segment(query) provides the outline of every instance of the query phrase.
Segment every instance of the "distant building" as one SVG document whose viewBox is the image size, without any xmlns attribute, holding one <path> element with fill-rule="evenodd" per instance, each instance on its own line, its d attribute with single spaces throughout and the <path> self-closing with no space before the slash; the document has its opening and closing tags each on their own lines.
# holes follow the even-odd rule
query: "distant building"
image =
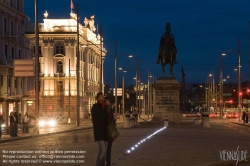
<svg viewBox="0 0 250 166">
<path fill-rule="evenodd" d="M 25 15 L 23 9 L 24 4 L 22 0 L 1 0 L 0 3 L 0 113 L 2 113 L 7 121 L 6 122 L 8 125 L 9 113 L 13 111 L 17 111 L 23 113 L 25 112 L 26 100 L 28 96 L 29 87 L 27 78 L 14 77 L 13 66 L 13 61 L 16 59 L 31 59 L 31 53 L 28 49 L 29 44 L 28 40 L 24 37 L 25 29 L 25 25 L 28 21 L 28 16 Z"/>
<path fill-rule="evenodd" d="M 76 110 L 77 80 L 76 76 L 77 72 L 80 72 L 80 111 L 80 119 L 88 115 L 92 104 L 96 102 L 95 99 L 96 93 L 101 89 L 94 90 L 90 87 L 100 87 L 102 71 L 103 63 L 100 56 L 104 57 L 107 51 L 101 46 L 101 36 L 95 33 L 94 16 L 84 19 L 84 25 L 79 23 L 79 41 L 80 71 L 76 71 L 77 57 L 77 27 L 76 14 L 72 12 L 70 14 L 71 18 L 59 19 L 48 18 L 49 13 L 46 11 L 44 15 L 43 23 L 39 23 L 39 40 L 40 84 L 40 90 L 39 94 L 40 98 L 39 114 L 54 115 L 63 115 L 68 118 L 69 110 L 71 119 L 76 119 Z M 35 51 L 35 39 L 34 24 L 28 24 L 26 27 L 26 37 L 30 39 L 29 49 Z M 29 107 L 29 111 L 32 111 L 35 107 L 33 105 Z M 88 99 L 87 103 L 82 101 L 87 99 Z M 32 96 L 36 96 L 34 92 Z"/>
</svg>

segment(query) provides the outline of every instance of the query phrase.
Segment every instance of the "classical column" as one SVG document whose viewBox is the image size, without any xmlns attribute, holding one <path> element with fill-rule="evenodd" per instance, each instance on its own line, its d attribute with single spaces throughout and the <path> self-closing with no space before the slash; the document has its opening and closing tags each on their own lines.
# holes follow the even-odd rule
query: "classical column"
<svg viewBox="0 0 250 166">
<path fill-rule="evenodd" d="M 14 95 L 15 85 L 15 78 L 13 77 L 11 77 L 10 82 L 10 94 L 7 94 L 11 96 Z"/>
<path fill-rule="evenodd" d="M 18 79 L 16 80 L 17 82 L 17 86 L 16 84 L 17 87 L 16 88 L 17 92 L 16 90 L 16 95 L 22 95 L 21 86 L 21 78 L 20 77 L 15 79 Z"/>
<path fill-rule="evenodd" d="M 3 115 L 5 115 L 5 120 L 6 118 L 5 125 L 8 126 L 9 118 L 9 102 L 6 100 L 4 100 L 2 106 L 3 106 L 2 110 L 3 108 Z M 3 92 L 2 94 L 7 97 L 7 92 L 8 86 L 7 82 L 8 84 L 8 77 L 5 73 L 3 76 Z"/>
<path fill-rule="evenodd" d="M 23 78 L 23 95 L 27 95 L 27 78 Z"/>
</svg>

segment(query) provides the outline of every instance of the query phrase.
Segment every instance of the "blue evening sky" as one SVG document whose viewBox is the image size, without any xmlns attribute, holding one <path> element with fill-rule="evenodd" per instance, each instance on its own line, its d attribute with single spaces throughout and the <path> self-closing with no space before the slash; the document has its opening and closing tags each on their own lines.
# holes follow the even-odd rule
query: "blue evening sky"
<svg viewBox="0 0 250 166">
<path fill-rule="evenodd" d="M 95 24 L 103 28 L 104 46 L 108 51 L 104 66 L 105 76 L 105 84 L 109 84 L 114 85 L 114 67 L 115 41 L 118 41 L 118 54 L 132 54 L 140 59 L 141 65 L 141 81 L 147 83 L 148 68 L 157 79 L 162 76 L 161 66 L 156 64 L 160 38 L 165 31 L 165 26 L 168 21 L 171 25 L 171 32 L 175 38 L 176 46 L 178 50 L 177 57 L 178 64 L 174 65 L 174 75 L 180 83 L 181 81 L 181 66 L 183 65 L 186 76 L 186 82 L 195 82 L 204 83 L 210 73 L 214 70 L 215 82 L 219 80 L 219 60 L 220 54 L 227 51 L 232 51 L 223 58 L 223 77 L 230 76 L 226 81 L 237 82 L 237 72 L 233 68 L 237 68 L 238 58 L 237 52 L 238 46 L 238 37 L 241 41 L 240 49 L 242 53 L 241 56 L 241 80 L 249 80 L 248 56 L 249 46 L 249 28 L 250 12 L 249 8 L 250 4 L 250 0 L 153 0 L 128 0 L 124 1 L 116 0 L 73 0 L 75 14 L 76 12 L 76 2 L 79 4 L 80 23 L 83 24 L 83 19 L 91 15 L 95 15 Z M 42 22 L 43 14 L 46 9 L 49 14 L 49 18 L 70 18 L 70 0 L 39 0 L 39 22 Z M 118 83 L 121 84 L 121 79 L 124 75 L 126 84 L 135 83 L 133 79 L 135 75 L 135 68 L 136 62 L 135 58 L 131 59 L 124 56 L 118 56 L 118 67 L 122 67 L 128 70 L 128 73 L 118 72 Z M 31 18 L 31 22 L 34 22 L 34 0 L 25 0 L 25 13 Z M 165 76 L 170 76 L 167 64 Z"/>
</svg>

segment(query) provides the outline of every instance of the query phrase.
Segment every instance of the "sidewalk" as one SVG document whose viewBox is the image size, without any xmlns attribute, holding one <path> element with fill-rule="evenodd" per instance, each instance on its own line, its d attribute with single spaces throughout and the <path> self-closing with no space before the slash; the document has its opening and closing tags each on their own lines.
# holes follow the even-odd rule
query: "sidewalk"
<svg viewBox="0 0 250 166">
<path fill-rule="evenodd" d="M 228 119 L 228 122 L 232 123 L 243 126 L 248 127 L 250 127 L 250 121 L 247 123 L 243 123 L 243 120 L 239 121 L 238 119 Z"/>
<path fill-rule="evenodd" d="M 246 157 L 248 161 L 239 161 L 238 165 L 250 165 L 250 153 L 249 155 L 250 147 L 250 129 L 243 131 L 240 126 L 230 125 L 227 120 L 214 119 L 210 119 L 210 124 L 211 128 L 202 128 L 200 121 L 192 124 L 177 124 L 169 123 L 169 126 L 152 137 L 147 140 L 146 138 L 151 134 L 163 127 L 163 123 L 157 124 L 146 122 L 142 123 L 137 127 L 129 129 L 125 129 L 121 130 L 121 136 L 113 143 L 113 153 L 116 160 L 114 161 L 116 166 L 138 165 L 139 166 L 145 165 L 150 166 L 157 166 L 155 165 L 164 166 L 207 166 L 229 166 L 236 165 L 236 161 L 232 160 L 224 161 L 221 157 L 221 152 L 228 151 L 239 151 L 247 151 Z M 139 141 L 145 139 L 147 141 L 134 150 L 131 150 L 131 154 L 126 154 L 127 150 L 136 145 Z M 116 155 L 120 153 L 120 156 Z"/>
<path fill-rule="evenodd" d="M 57 127 L 51 128 L 45 128 L 39 129 L 39 134 L 38 134 L 34 132 L 33 131 L 34 128 L 30 128 L 29 131 L 31 132 L 27 133 L 22 133 L 22 132 L 19 127 L 17 137 L 10 137 L 10 135 L 5 133 L 3 133 L 1 138 L 0 139 L 0 144 L 2 143 L 14 141 L 18 140 L 31 138 L 34 137 L 38 137 L 52 134 L 56 134 L 60 133 L 76 131 L 83 130 L 92 129 L 93 127 L 91 119 L 85 119 L 80 121 L 80 126 L 76 126 L 76 121 L 73 121 L 69 124 L 59 124 L 55 126 Z M 118 119 L 117 124 L 120 124 L 124 123 L 123 121 L 119 120 Z M 139 118 L 138 122 L 140 122 L 146 120 L 146 116 L 145 119 L 141 119 Z"/>
<path fill-rule="evenodd" d="M 34 133 L 33 130 L 35 128 L 29 128 L 30 133 L 22 133 L 22 132 L 19 127 L 18 131 L 18 137 L 10 137 L 10 135 L 5 133 L 4 132 L 2 136 L 0 139 L 0 144 L 5 142 L 9 142 L 18 140 L 25 139 L 29 138 L 42 136 L 45 135 L 56 134 L 66 132 L 82 130 L 91 129 L 93 128 L 92 123 L 90 119 L 85 119 L 80 121 L 80 126 L 76 126 L 76 122 L 73 121 L 72 123 L 68 124 L 57 124 L 56 127 L 52 128 L 49 128 L 39 129 L 39 134 Z"/>
<path fill-rule="evenodd" d="M 200 121 L 193 123 L 188 123 L 188 121 L 193 121 L 191 117 L 190 119 L 185 119 L 185 123 L 173 123 L 169 122 L 169 126 L 148 139 L 146 138 L 163 127 L 163 122 L 159 123 L 145 120 L 140 120 L 140 125 L 130 128 L 122 128 L 123 122 L 118 121 L 120 136 L 114 141 L 112 149 L 112 162 L 114 162 L 116 166 L 125 166 L 129 165 L 144 166 L 192 166 L 228 166 L 235 165 L 237 161 L 223 161 L 220 156 L 222 151 L 236 151 L 238 147 L 239 151 L 249 151 L 246 155 L 248 161 L 240 161 L 236 166 L 245 166 L 250 165 L 250 148 L 250 128 L 232 124 L 226 119 L 218 119 L 213 118 L 209 119 L 211 128 L 202 128 Z M 53 131 L 39 131 L 42 133 L 38 135 L 18 133 L 19 137 L 10 138 L 7 134 L 0 143 L 10 141 L 41 136 L 53 133 L 57 133 L 78 130 L 91 129 L 92 127 L 91 120 L 82 120 L 79 127 L 77 127 L 73 124 L 63 124 Z M 90 140 L 81 139 L 78 144 L 71 143 L 70 145 L 74 150 L 80 147 L 86 151 L 86 165 L 95 165 L 96 155 L 98 151 L 98 147 L 92 136 Z M 132 150 L 130 154 L 125 153 L 130 149 L 143 140 L 145 138 L 145 142 L 141 143 L 136 149 Z"/>
</svg>

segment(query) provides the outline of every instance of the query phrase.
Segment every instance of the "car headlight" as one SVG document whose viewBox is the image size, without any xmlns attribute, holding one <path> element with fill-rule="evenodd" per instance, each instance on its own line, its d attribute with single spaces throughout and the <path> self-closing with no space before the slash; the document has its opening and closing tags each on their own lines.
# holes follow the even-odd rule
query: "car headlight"
<svg viewBox="0 0 250 166">
<path fill-rule="evenodd" d="M 45 122 L 42 120 L 40 121 L 39 121 L 38 125 L 41 127 L 45 126 Z"/>
<path fill-rule="evenodd" d="M 53 126 L 57 125 L 56 124 L 55 120 L 50 120 L 49 119 L 48 124 L 53 127 Z"/>
</svg>

